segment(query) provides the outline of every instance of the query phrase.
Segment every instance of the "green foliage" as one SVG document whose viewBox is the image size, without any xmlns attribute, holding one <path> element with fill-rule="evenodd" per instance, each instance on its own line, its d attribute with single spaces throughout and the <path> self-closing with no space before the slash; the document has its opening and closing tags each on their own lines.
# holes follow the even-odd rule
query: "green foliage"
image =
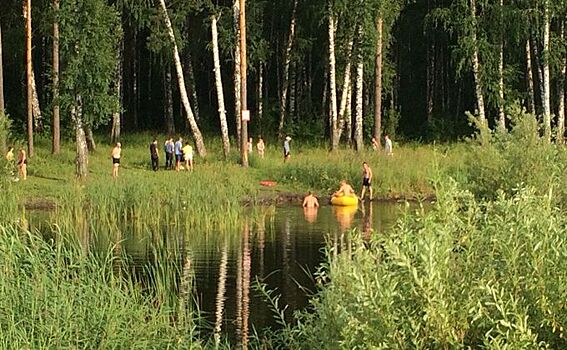
<svg viewBox="0 0 567 350">
<path fill-rule="evenodd" d="M 481 136 L 485 141 L 480 145 L 471 143 L 466 162 L 467 186 L 477 196 L 490 199 L 494 199 L 500 189 L 508 194 L 512 194 L 522 187 L 527 186 L 533 187 L 539 194 L 544 194 L 551 190 L 558 191 L 557 199 L 563 199 L 566 193 L 562 186 L 554 185 L 565 180 L 565 172 L 567 165 L 567 161 L 563 147 L 551 144 L 539 135 L 539 127 L 534 115 L 527 113 L 516 106 L 509 113 L 514 128 L 507 134 L 485 133 Z"/>
<path fill-rule="evenodd" d="M 113 111 L 118 110 L 118 98 L 111 89 L 117 64 L 118 45 L 122 34 L 119 14 L 115 8 L 103 0 L 71 0 L 62 2 L 59 15 L 61 37 L 60 41 L 62 61 L 61 82 L 61 108 L 68 111 L 79 102 L 84 122 L 94 127 L 107 122 Z"/>
<path fill-rule="evenodd" d="M 552 205 L 550 196 L 539 196 L 531 189 L 521 190 L 510 198 L 502 193 L 491 203 L 475 200 L 471 193 L 463 190 L 448 178 L 437 186 L 438 202 L 427 214 L 422 210 L 405 217 L 386 235 L 374 235 L 370 243 L 354 238 L 348 253 L 345 249 L 334 259 L 330 253 L 328 264 L 318 274 L 322 289 L 311 301 L 312 312 L 300 314 L 298 326 L 279 335 L 286 344 L 301 344 L 295 348 L 312 349 L 405 349 L 409 348 L 428 349 L 468 348 L 505 349 L 561 348 L 566 345 L 563 328 L 567 319 L 563 305 L 566 297 L 567 265 L 563 252 L 567 239 L 563 233 L 567 227 L 565 216 Z"/>
</svg>

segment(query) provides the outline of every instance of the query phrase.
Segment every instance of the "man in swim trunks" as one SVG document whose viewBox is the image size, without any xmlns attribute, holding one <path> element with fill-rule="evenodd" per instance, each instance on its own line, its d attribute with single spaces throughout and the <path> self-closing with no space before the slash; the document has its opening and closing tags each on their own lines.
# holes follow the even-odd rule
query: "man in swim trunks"
<svg viewBox="0 0 567 350">
<path fill-rule="evenodd" d="M 311 191 L 309 191 L 307 196 L 304 198 L 302 206 L 305 208 L 315 208 L 319 207 L 319 204 L 317 199 Z"/>
<path fill-rule="evenodd" d="M 287 136 L 286 137 L 283 146 L 284 160 L 284 164 L 290 157 L 290 146 L 289 142 L 291 141 L 291 137 Z"/>
<path fill-rule="evenodd" d="M 174 147 L 174 149 L 176 161 L 176 171 L 179 172 L 181 165 L 181 163 L 183 160 L 182 146 L 183 147 L 182 141 L 183 141 L 181 137 L 175 142 Z"/>
<path fill-rule="evenodd" d="M 355 195 L 355 191 L 353 189 L 346 181 L 347 180 L 343 180 L 340 182 L 340 186 L 339 190 L 334 193 L 333 196 L 350 196 Z"/>
<path fill-rule="evenodd" d="M 121 143 L 118 142 L 112 150 L 111 155 L 113 167 L 112 168 L 112 176 L 115 180 L 118 176 L 118 170 L 120 165 L 121 151 Z"/>
<path fill-rule="evenodd" d="M 369 190 L 369 197 L 372 202 L 373 198 L 373 190 L 371 184 L 373 174 L 371 169 L 366 162 L 363 162 L 363 173 L 362 190 L 360 198 L 363 200 L 365 195 L 366 188 L 370 189 Z"/>
</svg>

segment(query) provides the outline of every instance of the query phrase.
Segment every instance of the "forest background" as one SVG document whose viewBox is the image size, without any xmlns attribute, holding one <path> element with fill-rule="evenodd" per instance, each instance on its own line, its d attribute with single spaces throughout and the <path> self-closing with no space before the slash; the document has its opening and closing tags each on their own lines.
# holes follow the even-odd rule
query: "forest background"
<svg viewBox="0 0 567 350">
<path fill-rule="evenodd" d="M 291 0 L 287 1 L 251 1 L 246 4 L 248 107 L 251 111 L 250 136 L 275 142 L 286 135 L 328 145 L 335 150 L 341 142 L 359 149 L 373 136 L 380 142 L 387 133 L 398 139 L 453 140 L 471 134 L 471 116 L 495 130 L 508 129 L 507 110 L 517 104 L 538 115 L 545 137 L 563 140 L 565 126 L 565 78 L 567 59 L 565 38 L 567 5 L 564 0 L 459 0 L 309 1 Z M 0 66 L 0 102 L 5 140 L 7 125 L 14 135 L 27 135 L 29 154 L 33 157 L 33 135 L 52 135 L 52 153 L 59 152 L 60 132 L 94 148 L 93 131 L 107 134 L 110 141 L 119 140 L 121 133 L 147 130 L 175 135 L 191 131 L 200 155 L 207 154 L 201 139 L 223 135 L 225 155 L 229 154 L 229 136 L 238 141 L 241 129 L 239 1 L 166 1 L 43 0 L 22 2 L 3 0 L 0 14 L 2 59 Z M 26 53 L 33 69 L 26 74 Z M 26 50 L 27 36 L 32 47 Z"/>
</svg>

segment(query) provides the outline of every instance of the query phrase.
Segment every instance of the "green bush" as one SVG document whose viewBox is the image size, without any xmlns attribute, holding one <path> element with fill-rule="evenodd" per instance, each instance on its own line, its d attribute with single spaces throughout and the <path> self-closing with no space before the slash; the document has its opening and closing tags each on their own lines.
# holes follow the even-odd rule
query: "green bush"
<svg viewBox="0 0 567 350">
<path fill-rule="evenodd" d="M 512 197 L 500 192 L 494 202 L 479 201 L 447 180 L 445 189 L 438 189 L 439 201 L 430 212 L 419 211 L 402 219 L 388 235 L 374 235 L 370 243 L 355 238 L 349 250 L 345 250 L 334 259 L 330 253 L 328 265 L 318 273 L 321 290 L 311 301 L 311 311 L 298 316 L 298 326 L 284 329 L 277 339 L 296 348 L 311 349 L 444 349 L 452 348 L 505 349 L 565 348 L 567 344 L 564 331 L 567 321 L 565 302 L 567 296 L 567 261 L 565 255 L 567 220 L 561 211 L 554 207 L 550 196 L 540 196 L 534 189 L 520 189 Z"/>
<path fill-rule="evenodd" d="M 471 144 L 465 164 L 466 181 L 469 189 L 476 195 L 483 198 L 494 199 L 499 190 L 512 194 L 522 187 L 527 186 L 534 188 L 538 194 L 546 194 L 552 187 L 561 192 L 556 198 L 564 198 L 565 190 L 555 184 L 564 179 L 567 163 L 565 153 L 562 147 L 550 143 L 540 136 L 537 120 L 534 115 L 526 113 L 518 107 L 512 110 L 511 117 L 513 128 L 509 133 L 486 135 L 483 139 L 488 140 L 482 145 Z"/>
</svg>

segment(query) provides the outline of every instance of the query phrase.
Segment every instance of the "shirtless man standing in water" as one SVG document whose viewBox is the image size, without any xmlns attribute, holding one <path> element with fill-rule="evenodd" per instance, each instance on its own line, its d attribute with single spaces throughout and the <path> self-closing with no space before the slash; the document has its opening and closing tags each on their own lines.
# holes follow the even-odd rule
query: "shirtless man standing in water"
<svg viewBox="0 0 567 350">
<path fill-rule="evenodd" d="M 115 147 L 113 148 L 111 153 L 112 163 L 113 164 L 112 169 L 112 176 L 115 180 L 118 176 L 118 170 L 120 165 L 121 151 L 121 143 L 116 143 Z"/>
<path fill-rule="evenodd" d="M 319 207 L 319 204 L 317 199 L 311 191 L 309 191 L 307 196 L 304 199 L 302 206 L 305 208 L 315 208 Z"/>
<path fill-rule="evenodd" d="M 373 174 L 371 169 L 366 162 L 363 162 L 363 180 L 361 196 L 360 195 L 361 200 L 363 200 L 365 195 L 366 188 L 370 189 L 369 190 L 369 197 L 372 202 L 373 198 L 373 190 L 371 184 Z"/>
</svg>

